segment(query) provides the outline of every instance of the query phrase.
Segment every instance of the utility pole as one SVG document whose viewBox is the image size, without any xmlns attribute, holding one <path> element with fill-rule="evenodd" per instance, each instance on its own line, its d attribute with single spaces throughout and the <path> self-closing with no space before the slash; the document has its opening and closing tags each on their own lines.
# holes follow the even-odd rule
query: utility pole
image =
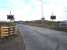
<svg viewBox="0 0 67 50">
<path fill-rule="evenodd" d="M 42 18 L 41 19 L 43 23 L 45 19 L 44 16 L 44 11 L 43 7 L 44 9 L 43 4 L 43 0 L 39 0 L 41 1 L 41 14 Z"/>
</svg>

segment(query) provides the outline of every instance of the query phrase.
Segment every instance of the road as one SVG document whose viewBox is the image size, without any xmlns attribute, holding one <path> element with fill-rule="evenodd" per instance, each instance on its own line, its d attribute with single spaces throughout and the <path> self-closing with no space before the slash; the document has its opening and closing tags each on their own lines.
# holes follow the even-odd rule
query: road
<svg viewBox="0 0 67 50">
<path fill-rule="evenodd" d="M 26 46 L 26 50 L 67 50 L 67 33 L 65 32 L 52 30 L 51 29 L 43 28 L 32 26 L 19 24 L 16 26 L 18 27 L 20 31 L 22 36 L 23 36 L 25 45 Z"/>
</svg>

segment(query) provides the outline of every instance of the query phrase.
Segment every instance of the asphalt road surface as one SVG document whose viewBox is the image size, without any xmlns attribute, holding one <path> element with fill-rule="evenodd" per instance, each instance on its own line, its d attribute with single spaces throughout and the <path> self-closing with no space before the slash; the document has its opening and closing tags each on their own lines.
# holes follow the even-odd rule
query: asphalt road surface
<svg viewBox="0 0 67 50">
<path fill-rule="evenodd" d="M 52 30 L 50 29 L 37 27 L 26 25 L 18 24 L 17 27 L 18 27 L 20 31 L 22 36 L 23 36 L 26 49 L 27 50 L 67 50 L 67 33 L 65 32 Z"/>
</svg>

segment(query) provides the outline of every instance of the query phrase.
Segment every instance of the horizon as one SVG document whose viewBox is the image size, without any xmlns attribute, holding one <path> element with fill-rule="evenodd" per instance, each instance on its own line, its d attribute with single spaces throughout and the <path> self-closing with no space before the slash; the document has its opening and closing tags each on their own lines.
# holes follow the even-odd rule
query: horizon
<svg viewBox="0 0 67 50">
<path fill-rule="evenodd" d="M 41 10 L 42 12 L 41 7 L 41 1 L 39 0 L 0 0 L 0 21 L 7 21 L 7 16 L 5 15 L 8 15 L 10 11 L 11 11 L 14 16 L 15 14 L 15 20 L 18 21 L 20 20 L 25 21 L 38 20 L 40 20 L 42 17 Z M 67 12 L 67 8 L 66 10 L 67 6 L 67 4 L 66 0 L 43 0 L 43 12 L 45 20 L 50 20 L 50 17 L 52 14 L 53 11 L 53 14 L 57 16 L 57 17 L 56 21 L 60 21 L 67 20 L 67 16 L 66 18 L 67 14 L 66 16 Z"/>
</svg>

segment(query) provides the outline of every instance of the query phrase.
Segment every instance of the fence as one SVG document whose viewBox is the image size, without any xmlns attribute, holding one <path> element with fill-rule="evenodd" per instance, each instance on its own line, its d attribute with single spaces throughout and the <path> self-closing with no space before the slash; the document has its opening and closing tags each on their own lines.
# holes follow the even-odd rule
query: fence
<svg viewBox="0 0 67 50">
<path fill-rule="evenodd" d="M 15 26 L 9 26 L 11 27 L 7 26 L 0 26 L 0 38 L 3 38 L 11 36 L 15 34 Z"/>
</svg>

